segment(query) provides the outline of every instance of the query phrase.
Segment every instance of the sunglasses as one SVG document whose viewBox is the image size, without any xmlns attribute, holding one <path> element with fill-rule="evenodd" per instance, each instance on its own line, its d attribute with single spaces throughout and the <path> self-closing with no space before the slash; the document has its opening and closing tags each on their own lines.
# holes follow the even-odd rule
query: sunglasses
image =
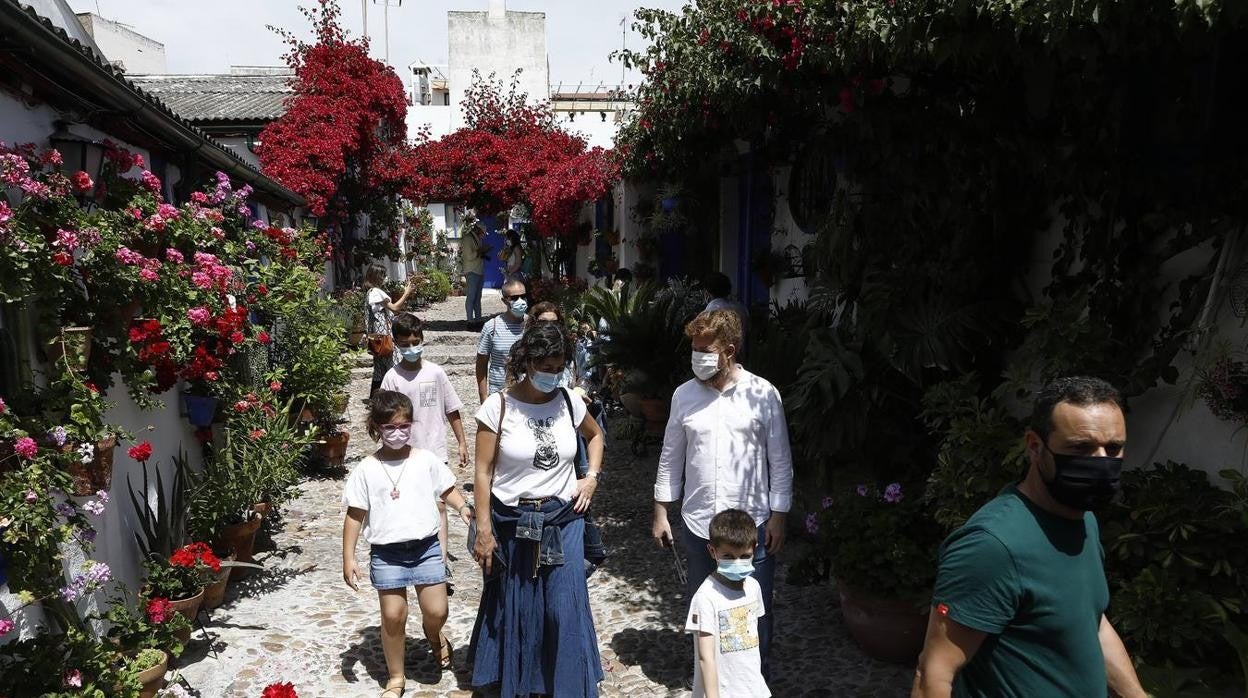
<svg viewBox="0 0 1248 698">
<path fill-rule="evenodd" d="M 408 429 L 412 426 L 412 422 L 406 422 L 402 423 L 392 423 L 380 425 L 380 430 L 385 433 L 394 433 L 399 431 Z"/>
<path fill-rule="evenodd" d="M 517 295 L 504 295 L 503 298 L 504 301 L 513 301 L 527 298 L 527 294 L 519 294 Z"/>
</svg>

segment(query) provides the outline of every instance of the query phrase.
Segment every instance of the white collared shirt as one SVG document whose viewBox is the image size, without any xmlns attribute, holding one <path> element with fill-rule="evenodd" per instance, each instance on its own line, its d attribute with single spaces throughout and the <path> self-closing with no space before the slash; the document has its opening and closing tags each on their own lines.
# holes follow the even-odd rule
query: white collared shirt
<svg viewBox="0 0 1248 698">
<path fill-rule="evenodd" d="M 771 383 L 737 366 L 735 383 L 721 392 L 697 380 L 689 380 L 674 392 L 655 484 L 655 501 L 672 502 L 683 499 L 682 517 L 689 531 L 702 538 L 708 538 L 709 521 L 716 513 L 733 507 L 747 512 L 759 526 L 768 519 L 772 511 L 787 512 L 791 507 L 793 471 L 787 424 L 779 392 Z"/>
</svg>

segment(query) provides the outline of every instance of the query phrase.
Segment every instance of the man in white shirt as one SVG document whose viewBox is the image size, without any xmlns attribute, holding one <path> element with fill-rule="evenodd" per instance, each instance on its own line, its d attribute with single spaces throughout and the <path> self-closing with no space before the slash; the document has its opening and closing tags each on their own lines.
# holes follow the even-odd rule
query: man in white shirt
<svg viewBox="0 0 1248 698">
<path fill-rule="evenodd" d="M 793 470 L 787 423 L 778 390 L 764 379 L 750 373 L 734 361 L 743 336 L 738 314 L 727 309 L 700 313 L 685 329 L 692 342 L 694 379 L 682 385 L 674 393 L 656 478 L 653 535 L 660 545 L 670 547 L 674 540 L 668 516 L 668 504 L 682 499 L 683 541 L 688 560 L 688 591 L 690 598 L 717 565 L 707 550 L 709 522 L 717 512 L 738 508 L 751 516 L 758 528 L 754 576 L 761 585 L 766 611 L 759 625 L 763 675 L 769 677 L 769 652 L 773 621 L 772 605 L 775 559 L 785 539 L 785 515 L 791 507 Z"/>
<path fill-rule="evenodd" d="M 486 397 L 502 390 L 505 386 L 505 368 L 511 348 L 525 331 L 528 306 L 526 287 L 523 281 L 513 277 L 505 282 L 502 288 L 502 298 L 507 310 L 489 321 L 483 327 L 478 343 L 475 373 L 480 403 L 484 404 Z"/>
</svg>

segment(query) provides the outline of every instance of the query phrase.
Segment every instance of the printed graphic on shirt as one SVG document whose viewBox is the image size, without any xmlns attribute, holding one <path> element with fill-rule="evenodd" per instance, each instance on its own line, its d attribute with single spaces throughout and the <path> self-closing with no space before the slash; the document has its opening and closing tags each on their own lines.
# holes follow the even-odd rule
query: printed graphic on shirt
<svg viewBox="0 0 1248 698">
<path fill-rule="evenodd" d="M 438 406 L 439 391 L 436 382 L 427 382 L 419 384 L 419 400 L 421 408 L 432 408 Z"/>
<path fill-rule="evenodd" d="M 718 611 L 720 648 L 721 653 L 728 653 L 752 649 L 759 646 L 756 622 L 753 618 L 751 606 L 738 606 Z"/>
<path fill-rule="evenodd" d="M 556 440 L 551 430 L 553 418 L 538 419 L 530 418 L 527 423 L 534 436 L 536 446 L 533 461 L 533 466 L 541 470 L 550 470 L 559 464 L 559 457 Z"/>
</svg>

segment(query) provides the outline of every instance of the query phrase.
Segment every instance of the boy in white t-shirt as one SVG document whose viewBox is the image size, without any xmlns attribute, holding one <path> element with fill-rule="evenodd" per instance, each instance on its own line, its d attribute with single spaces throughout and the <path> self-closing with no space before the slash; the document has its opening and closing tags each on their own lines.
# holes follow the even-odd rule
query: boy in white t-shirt
<svg viewBox="0 0 1248 698">
<path fill-rule="evenodd" d="M 412 313 L 399 313 L 392 321 L 391 330 L 396 352 L 400 361 L 386 373 L 379 388 L 404 394 L 411 401 L 413 411 L 410 444 L 414 449 L 422 449 L 432 452 L 443 462 L 448 462 L 446 426 L 449 422 L 458 444 L 457 466 L 464 468 L 468 463 L 468 449 L 460 412 L 463 405 L 443 368 L 423 358 L 424 328 L 422 321 Z M 443 563 L 450 576 L 447 536 L 447 517 L 445 504 L 439 499 L 437 503 L 440 520 L 439 540 L 442 550 Z"/>
<path fill-rule="evenodd" d="M 695 660 L 693 698 L 766 698 L 772 694 L 762 676 L 759 646 L 758 620 L 764 613 L 763 597 L 758 582 L 752 578 L 754 553 L 758 535 L 756 526 L 751 516 L 741 510 L 729 509 L 717 513 L 710 522 L 708 551 L 718 562 L 716 571 L 706 579 L 693 596 L 685 630 L 694 635 Z"/>
</svg>

